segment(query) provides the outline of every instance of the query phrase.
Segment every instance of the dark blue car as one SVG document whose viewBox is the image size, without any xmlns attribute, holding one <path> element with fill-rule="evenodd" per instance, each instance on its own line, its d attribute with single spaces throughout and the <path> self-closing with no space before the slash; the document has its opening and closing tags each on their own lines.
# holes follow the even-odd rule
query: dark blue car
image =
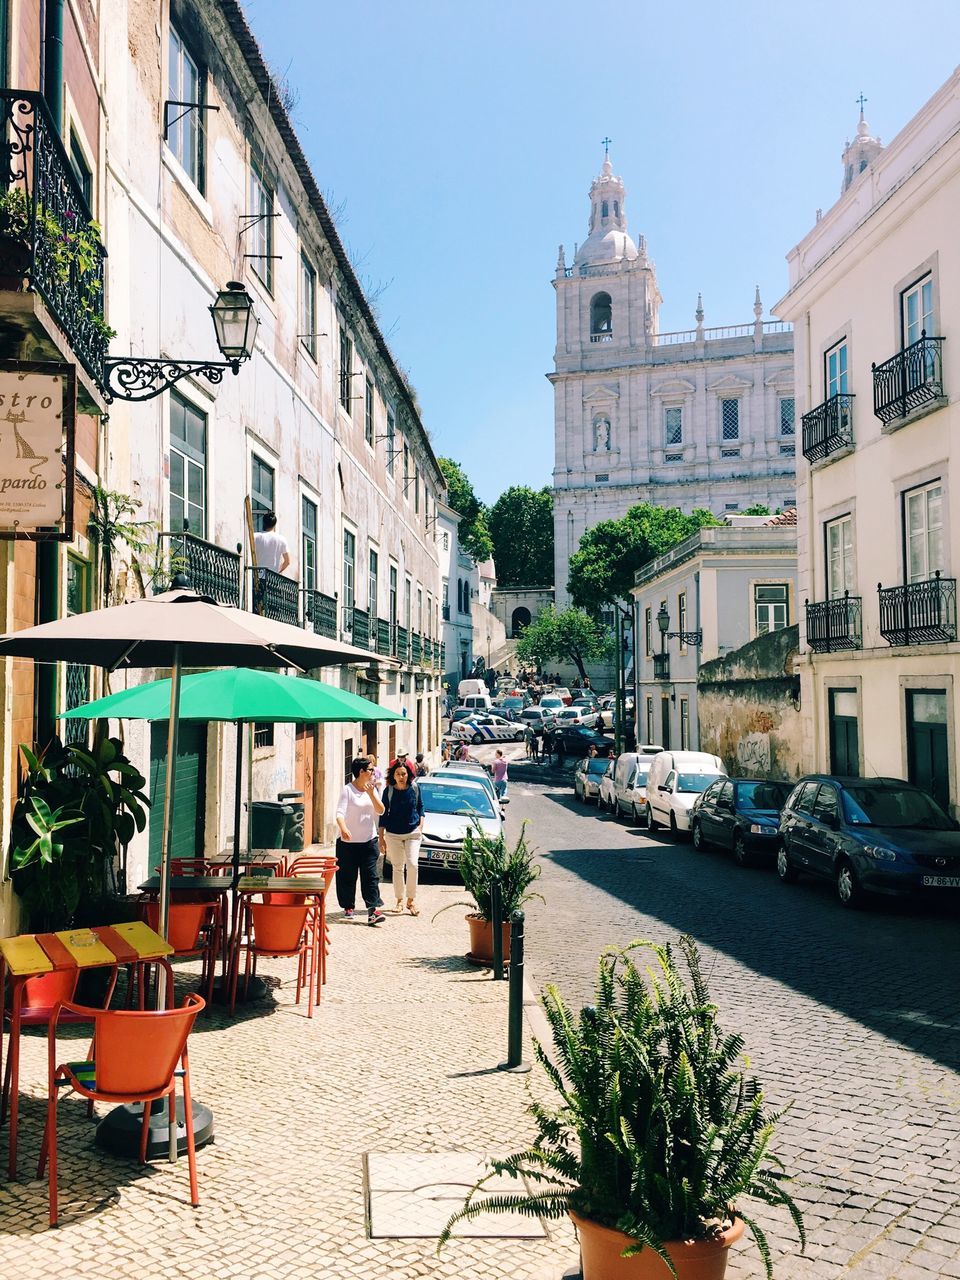
<svg viewBox="0 0 960 1280">
<path fill-rule="evenodd" d="M 891 778 L 849 778 L 813 774 L 797 782 L 780 816 L 781 843 L 776 868 L 782 881 L 791 882 L 803 871 L 833 879 L 841 904 L 850 907 L 862 905 L 867 892 L 886 894 L 952 895 L 960 899 L 960 828 L 927 793 L 903 780 Z"/>
<path fill-rule="evenodd" d="M 757 856 L 767 856 L 771 863 L 778 849 L 780 812 L 791 790 L 791 784 L 773 780 L 722 777 L 716 780 L 694 801 L 690 817 L 693 845 L 698 850 L 707 845 L 714 845 L 731 850 L 736 864 L 746 866 Z"/>
</svg>

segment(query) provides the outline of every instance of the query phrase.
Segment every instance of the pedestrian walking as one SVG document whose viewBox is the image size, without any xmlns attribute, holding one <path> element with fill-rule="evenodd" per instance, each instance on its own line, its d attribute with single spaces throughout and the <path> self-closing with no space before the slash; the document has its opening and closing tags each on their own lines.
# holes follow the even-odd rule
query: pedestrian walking
<svg viewBox="0 0 960 1280">
<path fill-rule="evenodd" d="M 495 793 L 501 801 L 506 795 L 507 788 L 508 764 L 501 749 L 497 749 L 492 769 Z"/>
<path fill-rule="evenodd" d="M 382 905 L 377 868 L 379 849 L 377 819 L 385 809 L 375 790 L 373 768 L 368 757 L 358 757 L 351 762 L 352 779 L 344 787 L 337 806 L 335 818 L 340 834 L 336 842 L 336 891 L 338 903 L 348 919 L 354 916 L 358 875 L 361 895 L 368 912 L 368 924 L 375 927 L 386 919 L 379 909 Z"/>
<path fill-rule="evenodd" d="M 423 753 L 417 753 L 415 758 L 416 776 L 421 777 L 427 776 L 429 773 L 429 768 L 425 761 Z"/>
<path fill-rule="evenodd" d="M 530 725 L 530 730 L 531 736 L 529 745 L 531 760 L 535 763 L 539 763 L 540 755 L 540 737 L 536 728 Z"/>
<path fill-rule="evenodd" d="M 536 736 L 534 731 L 528 722 L 524 728 L 524 735 L 527 759 L 531 759 L 535 758 L 534 751 L 534 745 L 536 740 Z"/>
<path fill-rule="evenodd" d="M 396 915 L 403 913 L 404 877 L 406 873 L 406 889 L 407 909 L 413 917 L 421 914 L 417 902 L 417 875 L 420 857 L 420 842 L 423 837 L 423 803 L 418 785 L 401 759 L 387 770 L 387 783 L 383 793 L 383 812 L 380 816 L 380 849 L 390 860 L 390 865 L 393 870 L 393 896 L 397 899 Z"/>
</svg>

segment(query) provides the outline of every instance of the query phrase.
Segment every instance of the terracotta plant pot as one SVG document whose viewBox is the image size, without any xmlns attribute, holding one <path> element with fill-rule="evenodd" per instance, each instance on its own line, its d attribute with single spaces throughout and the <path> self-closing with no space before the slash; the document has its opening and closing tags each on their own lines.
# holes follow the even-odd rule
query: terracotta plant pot
<svg viewBox="0 0 960 1280">
<path fill-rule="evenodd" d="M 475 963 L 484 964 L 489 966 L 493 964 L 493 930 L 492 923 L 475 914 L 468 914 L 466 918 L 470 932 L 470 947 L 469 958 Z M 502 926 L 502 943 L 504 964 L 510 961 L 510 923 L 505 921 Z"/>
<path fill-rule="evenodd" d="M 669 1269 L 659 1256 L 648 1248 L 630 1257 L 621 1257 L 622 1251 L 632 1242 L 631 1238 L 620 1232 L 597 1224 L 570 1211 L 569 1215 L 577 1228 L 580 1240 L 583 1280 L 672 1280 Z M 744 1223 L 738 1217 L 720 1239 L 686 1242 L 666 1242 L 665 1248 L 675 1266 L 680 1280 L 722 1280 L 726 1269 L 729 1247 L 743 1235 Z"/>
</svg>

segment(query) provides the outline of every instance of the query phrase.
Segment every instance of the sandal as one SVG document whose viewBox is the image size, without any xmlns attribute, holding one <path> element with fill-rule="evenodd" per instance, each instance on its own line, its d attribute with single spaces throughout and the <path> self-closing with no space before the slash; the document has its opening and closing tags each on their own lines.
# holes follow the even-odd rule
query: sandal
<svg viewBox="0 0 960 1280">
<path fill-rule="evenodd" d="M 396 902 L 396 906 L 394 912 L 396 914 L 402 914 L 404 909 L 402 899 L 398 899 Z"/>
<path fill-rule="evenodd" d="M 413 899 L 407 899 L 407 909 L 412 916 L 417 916 L 420 914 L 419 909 Z"/>
</svg>

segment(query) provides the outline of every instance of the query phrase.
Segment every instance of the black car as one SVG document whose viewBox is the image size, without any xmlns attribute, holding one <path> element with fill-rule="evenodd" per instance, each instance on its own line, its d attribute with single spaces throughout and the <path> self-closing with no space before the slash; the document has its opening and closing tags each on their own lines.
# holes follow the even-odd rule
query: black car
<svg viewBox="0 0 960 1280">
<path fill-rule="evenodd" d="M 589 728 L 574 725 L 568 728 L 555 728 L 550 736 L 552 751 L 560 757 L 572 756 L 578 760 L 588 755 L 591 746 L 596 747 L 598 756 L 607 756 L 610 752 L 613 744 L 609 738 Z"/>
<path fill-rule="evenodd" d="M 794 787 L 780 816 L 781 844 L 777 858 L 777 871 L 782 881 L 791 882 L 802 872 L 833 878 L 841 904 L 851 907 L 861 905 L 867 892 L 890 894 L 914 893 L 939 897 L 960 890 L 960 828 L 925 791 L 897 778 L 858 778 L 811 775 L 800 780 Z"/>
<path fill-rule="evenodd" d="M 792 789 L 789 783 L 760 779 L 732 779 L 724 777 L 716 780 L 694 801 L 690 817 L 693 845 L 698 850 L 709 844 L 731 849 L 737 865 L 746 866 L 755 854 L 775 856 L 778 844 L 780 812 Z"/>
</svg>

